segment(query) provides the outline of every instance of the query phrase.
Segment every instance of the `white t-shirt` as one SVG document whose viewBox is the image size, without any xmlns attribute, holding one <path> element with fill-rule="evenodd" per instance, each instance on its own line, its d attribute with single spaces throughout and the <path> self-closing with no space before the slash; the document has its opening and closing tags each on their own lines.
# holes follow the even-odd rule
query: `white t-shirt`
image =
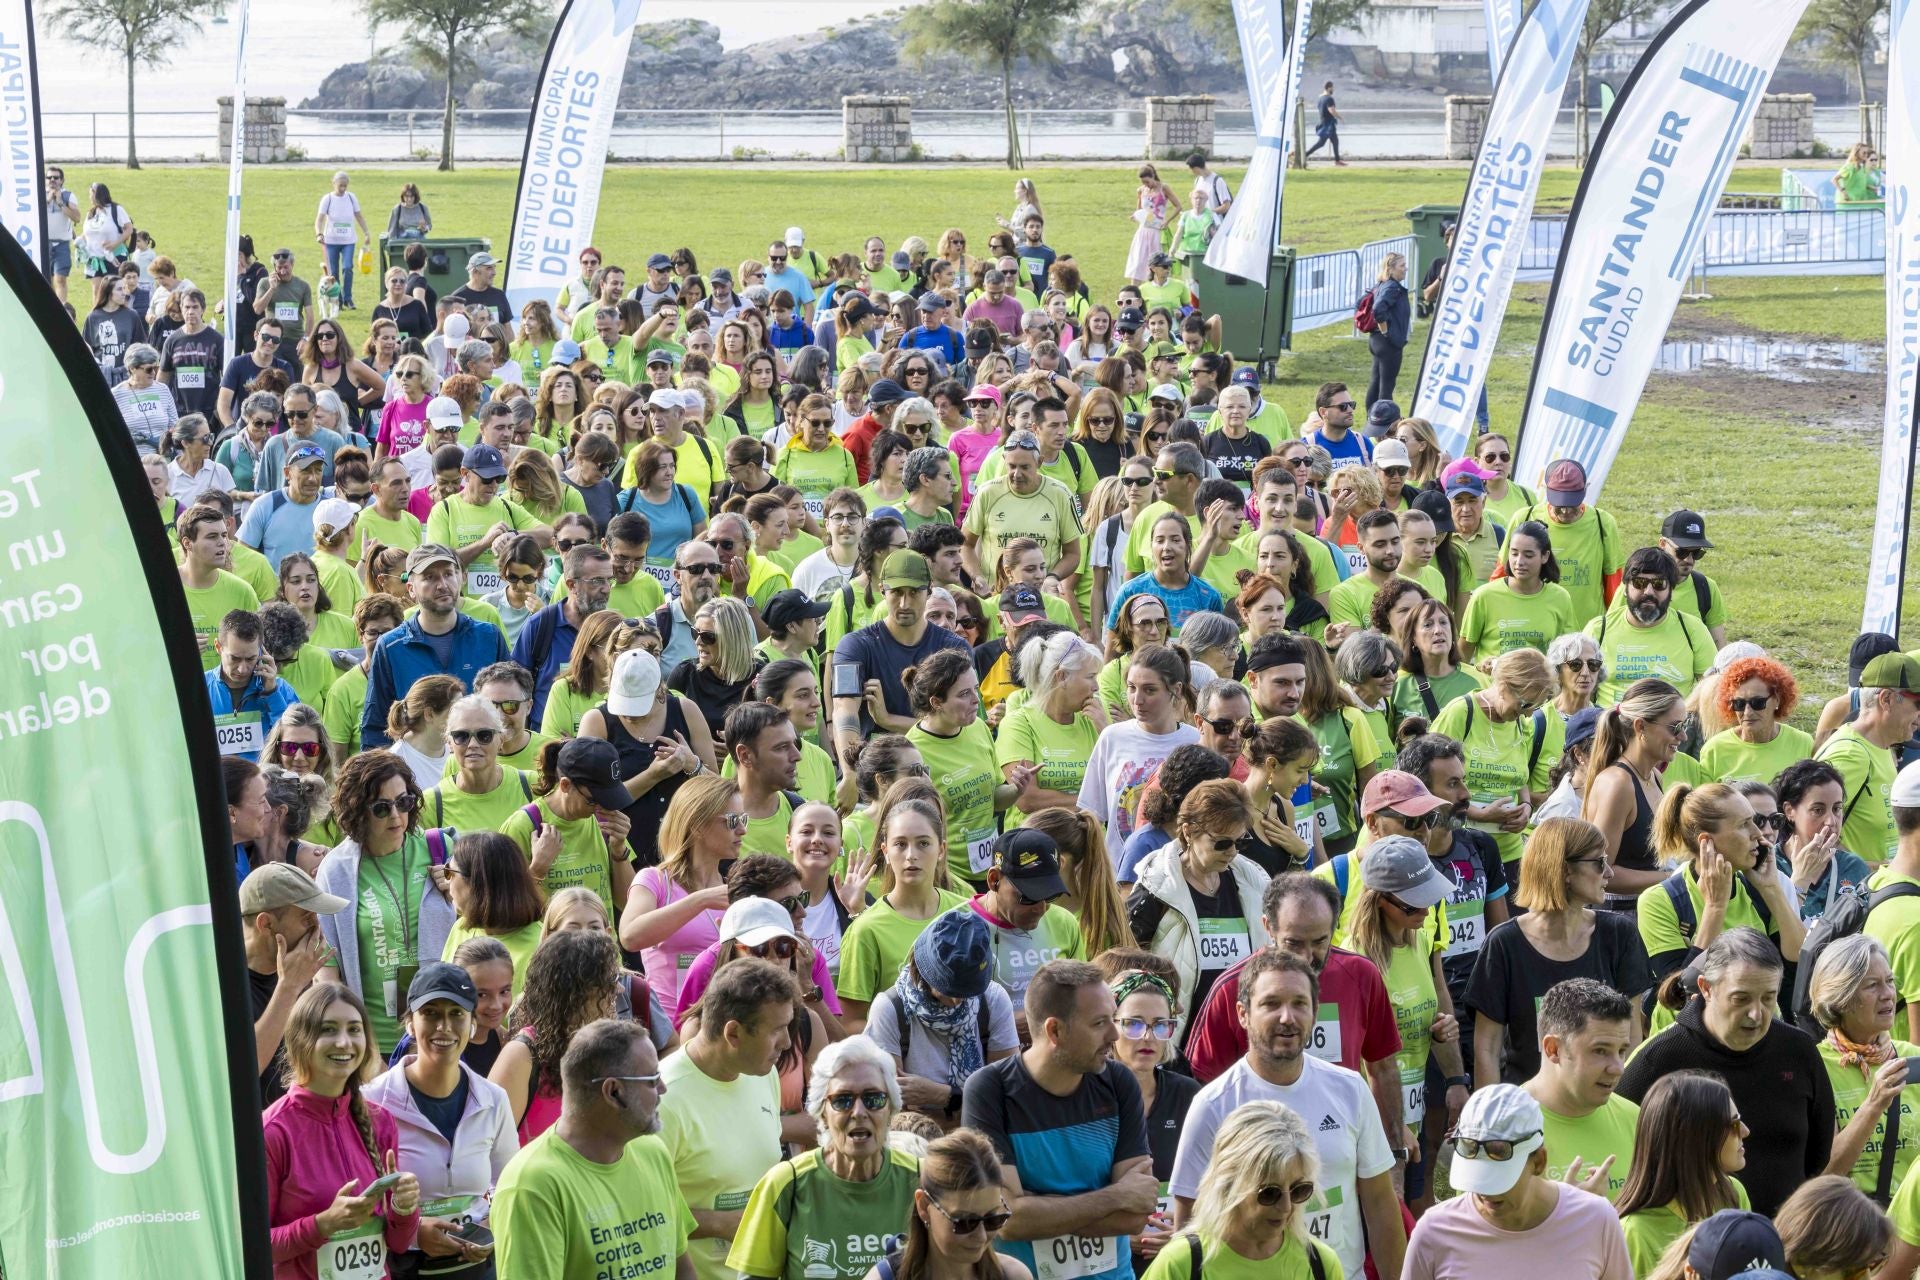
<svg viewBox="0 0 1920 1280">
<path fill-rule="evenodd" d="M 915 1025 L 903 1064 L 905 1072 L 938 1082 L 946 1081 L 950 1074 L 947 1037 L 938 1036 L 923 1025 Z M 989 1043 L 982 1049 L 985 1054 L 1019 1049 L 1019 1042 L 1011 999 L 999 983 L 989 983 L 987 990 Z M 889 1055 L 899 1056 L 899 1014 L 889 990 L 877 994 L 871 1004 L 864 1034 Z"/>
<path fill-rule="evenodd" d="M 796 567 L 792 579 L 793 587 L 803 592 L 811 599 L 817 600 L 829 596 L 842 585 L 851 581 L 853 571 L 841 567 L 830 558 L 826 549 L 822 548 L 803 559 Z"/>
<path fill-rule="evenodd" d="M 1090 756 L 1076 803 L 1108 828 L 1108 848 L 1114 858 L 1135 827 L 1134 816 L 1142 789 L 1168 755 L 1178 747 L 1199 741 L 1199 731 L 1192 723 L 1181 723 L 1170 733 L 1158 736 L 1144 731 L 1134 719 L 1115 723 L 1101 733 Z"/>
<path fill-rule="evenodd" d="M 1118 563 L 1117 557 L 1123 558 L 1128 540 L 1129 531 L 1124 527 L 1121 516 L 1117 514 L 1106 519 L 1093 530 L 1087 539 L 1089 547 L 1089 570 L 1105 568 L 1108 572 L 1106 590 L 1090 601 L 1092 609 L 1091 617 L 1101 619 L 1106 617 L 1113 598 L 1125 581 L 1124 566 Z"/>
<path fill-rule="evenodd" d="M 321 197 L 318 208 L 318 215 L 323 221 L 323 244 L 352 244 L 357 239 L 355 218 L 360 214 L 360 205 L 355 195 L 350 192 L 340 196 L 330 191 Z"/>
<path fill-rule="evenodd" d="M 832 892 L 820 902 L 809 907 L 805 915 L 803 926 L 808 939 L 825 964 L 829 975 L 838 981 L 840 942 L 842 933 Z"/>
<path fill-rule="evenodd" d="M 1390 1172 L 1395 1162 L 1367 1081 L 1355 1071 L 1303 1054 L 1301 1077 L 1291 1086 L 1275 1086 L 1256 1075 L 1243 1058 L 1199 1091 L 1191 1104 L 1180 1139 L 1169 1190 L 1176 1197 L 1194 1198 L 1221 1125 L 1234 1110 L 1248 1101 L 1279 1101 L 1300 1115 L 1314 1137 L 1321 1165 L 1317 1193 L 1306 1209 L 1309 1233 L 1334 1249 L 1347 1276 L 1361 1275 L 1366 1253 L 1357 1185 L 1358 1180 Z"/>
</svg>

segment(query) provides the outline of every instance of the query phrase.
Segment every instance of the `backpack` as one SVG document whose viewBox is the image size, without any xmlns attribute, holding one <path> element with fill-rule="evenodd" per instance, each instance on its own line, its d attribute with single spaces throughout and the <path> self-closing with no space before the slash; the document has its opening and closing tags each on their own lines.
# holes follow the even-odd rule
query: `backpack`
<svg viewBox="0 0 1920 1280">
<path fill-rule="evenodd" d="M 444 828 L 444 799 L 438 786 L 430 790 L 433 797 L 435 815 L 435 828 Z M 520 785 L 524 798 L 530 801 L 533 799 L 525 771 L 518 771 Z M 540 823 L 536 807 L 530 804 L 526 807 L 533 819 L 537 833 Z M 432 836 L 437 832 L 429 831 L 429 842 L 431 848 Z M 444 861 L 444 857 L 435 861 Z"/>
<path fill-rule="evenodd" d="M 1661 887 L 1674 910 L 1678 929 L 1690 955 L 1697 950 L 1691 944 L 1698 922 L 1682 869 L 1674 872 L 1661 881 Z M 1749 902 L 1762 922 L 1763 931 L 1770 934 L 1776 931 L 1770 909 L 1762 898 L 1753 888 L 1745 872 L 1737 872 L 1736 876 L 1747 892 Z"/>
<path fill-rule="evenodd" d="M 1885 903 L 1898 898 L 1920 897 L 1920 885 L 1901 881 L 1868 894 L 1861 887 L 1843 891 L 1807 930 L 1797 964 L 1789 1015 L 1795 1024 L 1816 1040 L 1825 1036 L 1825 1030 L 1813 1013 L 1811 1005 L 1811 980 L 1821 954 L 1833 941 L 1861 933 L 1872 911 Z"/>
<path fill-rule="evenodd" d="M 1185 1232 L 1181 1238 L 1185 1241 L 1189 1250 L 1189 1280 L 1204 1280 L 1203 1250 L 1199 1235 Z M 1320 1253 L 1322 1247 L 1318 1241 L 1310 1238 L 1305 1242 L 1312 1280 L 1327 1280 L 1325 1265 Z"/>
<path fill-rule="evenodd" d="M 1356 303 L 1354 310 L 1354 327 L 1359 333 L 1370 334 L 1380 331 L 1380 325 L 1374 314 L 1374 291 L 1370 288 L 1362 293 Z"/>
<path fill-rule="evenodd" d="M 1529 784 L 1543 749 L 1546 727 L 1545 708 L 1538 708 L 1532 714 L 1533 733 L 1529 752 L 1526 776 Z M 1466 722 L 1462 730 L 1462 739 L 1471 731 L 1476 704 L 1470 695 L 1466 697 Z"/>
</svg>

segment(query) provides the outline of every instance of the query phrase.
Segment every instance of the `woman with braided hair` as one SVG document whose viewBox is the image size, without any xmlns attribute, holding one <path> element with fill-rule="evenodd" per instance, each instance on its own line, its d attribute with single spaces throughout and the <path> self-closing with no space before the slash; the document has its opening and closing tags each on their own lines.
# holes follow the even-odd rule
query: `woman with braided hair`
<svg viewBox="0 0 1920 1280">
<path fill-rule="evenodd" d="M 389 1112 L 364 1100 L 361 1087 L 373 1077 L 376 1059 L 364 1005 L 346 986 L 320 981 L 304 992 L 291 1011 L 285 1034 L 289 1091 L 266 1110 L 263 1120 L 269 1182 L 269 1216 L 275 1280 L 312 1280 L 325 1275 L 389 1275 L 385 1259 L 412 1246 L 419 1222 L 420 1190 L 414 1174 L 403 1173 L 379 1195 L 360 1195 L 380 1177 L 397 1171 L 398 1127 Z"/>
</svg>

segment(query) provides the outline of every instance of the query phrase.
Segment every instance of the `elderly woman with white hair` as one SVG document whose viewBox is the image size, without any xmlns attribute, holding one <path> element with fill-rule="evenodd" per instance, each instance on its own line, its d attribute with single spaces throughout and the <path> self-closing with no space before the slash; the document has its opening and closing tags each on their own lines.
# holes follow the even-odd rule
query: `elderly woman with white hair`
<svg viewBox="0 0 1920 1280">
<path fill-rule="evenodd" d="M 125 380 L 113 386 L 111 392 L 139 454 L 145 456 L 159 454 L 162 441 L 179 417 L 171 389 L 159 382 L 160 354 L 156 348 L 146 342 L 133 342 L 126 348 L 122 362 L 126 370 Z"/>
<path fill-rule="evenodd" d="M 920 1180 L 917 1159 L 889 1146 L 891 1123 L 901 1106 L 901 1094 L 891 1058 L 871 1040 L 858 1035 L 827 1046 L 815 1061 L 806 1100 L 807 1110 L 818 1121 L 819 1146 L 777 1164 L 755 1184 L 726 1259 L 726 1269 L 750 1280 L 858 1280 L 887 1253 L 908 1220 Z"/>
<path fill-rule="evenodd" d="M 1109 719 L 1096 690 L 1102 657 L 1092 646 L 1071 631 L 1062 631 L 1026 642 L 1017 653 L 1017 667 L 1027 698 L 1001 720 L 996 743 L 996 762 L 1008 782 L 1018 777 L 1030 779 L 1012 803 L 1019 816 L 1015 825 L 1024 826 L 1031 815 L 1052 807 L 1074 808 L 1093 748 Z"/>
<path fill-rule="evenodd" d="M 1316 1193 L 1320 1166 L 1315 1139 L 1300 1114 L 1277 1100 L 1257 1100 L 1244 1103 L 1230 1113 L 1217 1132 L 1182 1235 L 1162 1248 L 1145 1272 L 1142 1280 L 1198 1280 L 1203 1271 L 1218 1274 L 1312 1275 L 1335 1280 L 1343 1274 L 1336 1251 L 1308 1233 L 1307 1208 Z"/>
<path fill-rule="evenodd" d="M 1920 1085 L 1908 1084 L 1907 1060 L 1920 1055 L 1920 1048 L 1892 1037 L 1897 998 L 1889 956 L 1881 941 L 1862 932 L 1832 941 L 1814 961 L 1809 990 L 1812 1012 L 1822 1033 L 1816 1044 L 1833 1091 L 1836 1134 L 1824 1173 L 1846 1176 L 1884 1206 L 1892 1189 L 1899 1186 L 1920 1147 L 1915 1134 L 1897 1130 L 1889 1141 L 1888 1116 L 1897 1108 L 1896 1122 L 1920 1115 Z"/>
<path fill-rule="evenodd" d="M 1260 460 L 1274 452 L 1272 443 L 1264 436 L 1252 431 L 1250 424 L 1253 410 L 1251 393 L 1246 387 L 1228 386 L 1220 391 L 1216 400 L 1215 427 L 1205 435 L 1203 446 L 1205 454 L 1218 468 L 1222 478 L 1233 481 L 1244 489 L 1251 489 L 1254 468 Z"/>
<path fill-rule="evenodd" d="M 1594 707 L 1597 689 L 1606 675 L 1605 662 L 1597 641 L 1581 632 L 1571 632 L 1557 637 L 1546 648 L 1546 658 L 1558 682 L 1558 694 L 1548 705 L 1550 713 L 1557 712 L 1563 723 L 1581 710 Z"/>
</svg>

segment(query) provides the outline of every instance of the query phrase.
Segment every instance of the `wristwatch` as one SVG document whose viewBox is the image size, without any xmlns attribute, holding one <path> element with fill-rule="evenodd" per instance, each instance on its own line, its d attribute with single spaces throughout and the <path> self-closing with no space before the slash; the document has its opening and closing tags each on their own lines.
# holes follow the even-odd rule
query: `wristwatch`
<svg viewBox="0 0 1920 1280">
<path fill-rule="evenodd" d="M 950 1095 L 944 1109 L 944 1114 L 950 1118 L 956 1116 L 960 1113 L 962 1102 L 962 1091 L 956 1087 L 950 1087 Z"/>
<path fill-rule="evenodd" d="M 1410 1152 L 1408 1147 L 1395 1147 L 1390 1149 L 1393 1157 L 1396 1163 L 1407 1163 L 1410 1159 Z"/>
<path fill-rule="evenodd" d="M 1462 1074 L 1460 1075 L 1447 1077 L 1444 1082 L 1444 1087 L 1449 1088 L 1458 1085 L 1465 1087 L 1471 1091 L 1472 1087 L 1472 1079 L 1470 1075 Z"/>
</svg>

